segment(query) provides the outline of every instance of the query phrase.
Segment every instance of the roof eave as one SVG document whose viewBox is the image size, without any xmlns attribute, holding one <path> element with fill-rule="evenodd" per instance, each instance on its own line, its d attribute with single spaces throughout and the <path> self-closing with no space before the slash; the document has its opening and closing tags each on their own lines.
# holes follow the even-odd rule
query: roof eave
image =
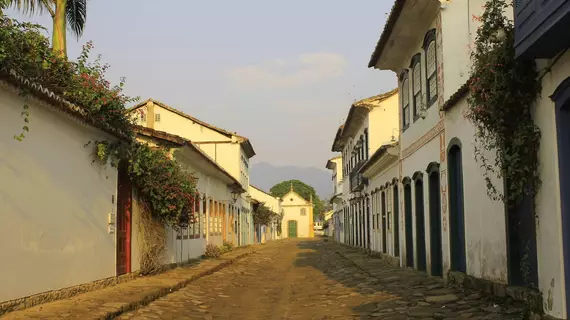
<svg viewBox="0 0 570 320">
<path fill-rule="evenodd" d="M 367 68 L 376 68 L 377 64 L 390 37 L 392 33 L 394 27 L 404 7 L 406 0 L 396 0 L 392 8 L 380 38 L 378 41 L 374 51 L 373 52 L 370 60 Z"/>
<path fill-rule="evenodd" d="M 244 151 L 248 157 L 248 159 L 254 157 L 256 154 L 254 150 L 250 140 L 246 138 L 245 137 L 245 141 L 242 144 Z"/>
<path fill-rule="evenodd" d="M 366 162 L 359 170 L 359 172 L 364 173 L 374 166 L 378 161 L 384 157 L 384 155 L 388 154 L 388 150 L 395 147 L 399 148 L 399 143 L 397 142 L 393 142 L 395 143 L 385 144 L 383 145 L 374 152 Z M 393 157 L 398 157 L 393 155 Z"/>
</svg>

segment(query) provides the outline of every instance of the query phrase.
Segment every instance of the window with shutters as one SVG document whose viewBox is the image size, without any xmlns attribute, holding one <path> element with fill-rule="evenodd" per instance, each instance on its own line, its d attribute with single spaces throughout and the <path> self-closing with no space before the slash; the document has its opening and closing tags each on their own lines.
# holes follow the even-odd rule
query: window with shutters
<svg viewBox="0 0 570 320">
<path fill-rule="evenodd" d="M 408 70 L 404 70 L 400 76 L 401 82 L 401 88 L 402 118 L 402 122 L 403 130 L 405 130 L 409 127 L 410 123 L 410 115 L 409 104 L 410 106 L 409 91 Z"/>
<path fill-rule="evenodd" d="M 426 60 L 426 65 L 425 69 L 426 73 L 426 84 L 427 104 L 427 108 L 431 107 L 437 100 L 438 91 L 437 82 L 437 65 L 436 34 L 436 30 L 432 29 L 426 33 L 423 46 L 425 54 Z"/>
<path fill-rule="evenodd" d="M 413 58 L 410 66 L 412 69 L 412 86 L 413 102 L 412 100 L 413 105 L 412 109 L 414 122 L 419 118 L 420 110 L 422 104 L 421 85 L 422 81 L 421 70 L 421 54 L 416 54 Z"/>
</svg>

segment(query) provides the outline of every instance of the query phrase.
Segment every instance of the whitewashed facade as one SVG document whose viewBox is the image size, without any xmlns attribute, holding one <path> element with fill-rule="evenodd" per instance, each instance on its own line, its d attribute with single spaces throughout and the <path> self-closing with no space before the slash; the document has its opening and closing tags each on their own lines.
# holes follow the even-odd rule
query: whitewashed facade
<svg viewBox="0 0 570 320">
<path fill-rule="evenodd" d="M 0 240 L 3 256 L 0 277 L 0 302 L 73 286 L 97 280 L 116 276 L 116 235 L 108 221 L 109 215 L 116 211 L 118 173 L 115 168 L 94 163 L 93 149 L 84 147 L 87 142 L 98 140 L 112 140 L 116 138 L 90 125 L 63 105 L 47 99 L 48 94 L 30 89 L 32 93 L 25 101 L 19 94 L 19 90 L 0 79 L 0 110 L 2 117 L 0 129 Z M 24 120 L 21 114 L 24 104 L 29 105 L 30 121 L 30 131 L 22 142 L 13 137 L 21 132 Z"/>
<path fill-rule="evenodd" d="M 371 190 L 367 187 L 368 183 L 362 174 L 361 169 L 375 151 L 383 146 L 397 141 L 398 123 L 398 89 L 359 101 L 351 106 L 345 123 L 338 129 L 332 147 L 332 151 L 341 153 L 340 162 L 333 159 L 327 163 L 327 168 L 333 170 L 333 177 L 336 173 L 333 186 L 337 192 L 332 201 L 336 203 L 334 221 L 337 232 L 336 241 L 369 249 L 375 244 L 371 229 L 372 220 L 371 209 Z M 342 166 L 342 171 L 337 170 Z"/>
<path fill-rule="evenodd" d="M 179 136 L 192 142 L 241 183 L 242 187 L 247 191 L 249 190 L 249 175 L 250 159 L 256 155 L 252 145 L 248 138 L 212 125 L 154 99 L 148 99 L 128 110 L 136 119 L 137 123 L 141 126 Z M 254 243 L 255 232 L 252 217 L 251 195 L 246 191 L 238 197 L 236 204 L 240 234 L 235 245 L 246 245 Z"/>
</svg>

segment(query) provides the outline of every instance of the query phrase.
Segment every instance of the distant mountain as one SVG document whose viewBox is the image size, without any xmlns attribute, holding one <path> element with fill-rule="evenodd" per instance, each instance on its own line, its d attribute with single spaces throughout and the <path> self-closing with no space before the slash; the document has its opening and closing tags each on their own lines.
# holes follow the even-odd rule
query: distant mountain
<svg viewBox="0 0 570 320">
<path fill-rule="evenodd" d="M 250 183 L 257 187 L 269 192 L 270 188 L 276 184 L 285 180 L 298 179 L 313 187 L 321 199 L 328 199 L 332 194 L 332 178 L 330 173 L 327 170 L 308 167 L 284 166 L 274 166 L 268 163 L 260 162 L 262 163 L 252 164 L 250 172 Z"/>
</svg>

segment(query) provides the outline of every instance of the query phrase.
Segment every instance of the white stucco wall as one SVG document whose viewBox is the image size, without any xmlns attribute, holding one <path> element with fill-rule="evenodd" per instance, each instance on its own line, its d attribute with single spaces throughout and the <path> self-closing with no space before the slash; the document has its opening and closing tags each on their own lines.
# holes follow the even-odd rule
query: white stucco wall
<svg viewBox="0 0 570 320">
<path fill-rule="evenodd" d="M 274 212 L 276 213 L 280 213 L 281 206 L 281 202 L 278 198 L 274 197 L 262 190 L 250 185 L 249 189 L 249 193 L 252 197 L 254 199 L 258 200 L 258 201 L 263 203 L 268 207 Z"/>
<path fill-rule="evenodd" d="M 371 195 L 371 214 L 369 224 L 374 227 L 373 218 L 374 214 L 379 214 L 380 221 L 377 229 L 371 229 L 371 250 L 378 252 L 382 252 L 382 211 L 381 192 L 376 193 L 378 194 Z M 390 184 L 389 188 L 393 188 L 392 182 L 394 178 L 399 179 L 399 172 L 398 161 L 396 161 L 381 170 L 371 178 L 369 180 L 369 184 L 366 191 L 369 193 L 374 190 L 380 190 L 381 188 L 385 188 L 386 183 Z M 389 225 L 387 227 L 386 240 L 387 254 L 394 256 L 395 239 L 394 238 L 394 215 L 398 215 L 400 213 L 394 212 L 393 196 L 386 196 L 386 207 L 390 204 L 391 208 Z M 400 231 L 400 242 L 402 237 Z M 393 195 L 392 190 L 390 195 Z M 385 213 L 388 213 L 387 208 Z"/>
<path fill-rule="evenodd" d="M 380 103 L 370 111 L 364 123 L 364 127 L 368 128 L 369 132 L 369 155 L 371 155 L 380 147 L 385 144 L 388 144 L 392 142 L 392 136 L 397 140 L 398 138 L 399 122 L 398 118 L 399 114 L 398 110 L 399 106 L 399 95 L 396 93 Z"/>
<path fill-rule="evenodd" d="M 545 313 L 558 318 L 566 318 L 568 314 L 565 303 L 566 291 L 564 280 L 564 267 L 563 263 L 560 194 L 560 185 L 555 110 L 554 102 L 549 98 L 554 92 L 560 83 L 570 75 L 570 53 L 566 52 L 542 80 L 542 97 L 538 102 L 533 114 L 535 123 L 541 130 L 541 143 L 539 151 L 540 173 L 542 185 L 536 199 L 538 221 L 537 238 L 538 260 L 539 288 L 543 293 Z M 543 61 L 537 66 L 540 70 L 548 61 Z"/>
<path fill-rule="evenodd" d="M 465 233 L 467 262 L 467 273 L 478 278 L 488 279 L 496 282 L 507 283 L 506 217 L 503 202 L 491 200 L 487 194 L 486 183 L 484 179 L 484 171 L 479 163 L 475 161 L 474 139 L 475 129 L 471 123 L 463 116 L 468 107 L 467 100 L 464 98 L 454 107 L 445 114 L 446 147 L 454 137 L 461 141 L 464 197 Z M 492 181 L 499 192 L 503 192 L 503 181 L 495 178 Z M 493 163 L 495 158 L 493 153 L 489 153 L 485 156 Z"/>
<path fill-rule="evenodd" d="M 29 295 L 76 285 L 104 278 L 115 276 L 115 233 L 108 233 L 108 215 L 115 212 L 117 185 L 117 171 L 109 166 L 105 167 L 93 162 L 92 149 L 83 147 L 88 141 L 109 139 L 109 136 L 97 130 L 78 123 L 67 116 L 47 107 L 33 98 L 29 99 L 30 131 L 22 142 L 16 141 L 12 136 L 19 134 L 24 123 L 21 113 L 24 102 L 17 94 L 2 84 L 0 88 L 0 110 L 2 117 L 0 128 L 0 238 L 3 256 L 0 277 L 0 302 Z"/>
</svg>

